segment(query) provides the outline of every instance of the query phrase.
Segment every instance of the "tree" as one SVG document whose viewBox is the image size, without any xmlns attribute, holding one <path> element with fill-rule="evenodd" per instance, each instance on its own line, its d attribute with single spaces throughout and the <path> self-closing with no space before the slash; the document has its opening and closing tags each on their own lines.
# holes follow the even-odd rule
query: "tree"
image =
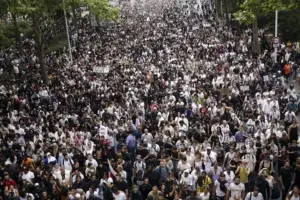
<svg viewBox="0 0 300 200">
<path fill-rule="evenodd" d="M 21 45 L 20 37 L 20 33 L 18 23 L 18 17 L 23 16 L 21 17 L 25 18 L 32 23 L 31 24 L 34 34 L 34 39 L 35 41 L 40 72 L 44 83 L 47 84 L 48 82 L 47 68 L 45 64 L 44 59 L 45 35 L 49 34 L 50 30 L 54 30 L 55 35 L 55 21 L 57 20 L 56 16 L 63 8 L 62 0 L 0 0 L 0 4 L 1 3 L 6 6 L 1 5 L 0 14 L 4 15 L 11 12 L 13 24 L 15 25 L 15 30 L 16 38 Z M 108 0 L 65 0 L 72 8 L 73 16 L 76 21 L 76 16 L 75 9 L 83 6 L 87 6 L 94 15 L 99 19 L 112 20 L 116 20 L 118 16 L 118 9 L 111 7 Z M 6 38 L 6 36 L 0 28 L 0 36 L 1 40 Z M 1 45 L 7 47 L 12 41 L 8 40 L 4 40 L 7 42 L 4 44 L 0 44 Z"/>
<path fill-rule="evenodd" d="M 241 4 L 239 9 L 234 15 L 237 20 L 241 23 L 250 24 L 252 24 L 253 40 L 253 51 L 259 54 L 261 53 L 260 46 L 258 38 L 258 17 L 267 14 L 271 12 L 275 12 L 276 9 L 281 10 L 286 10 L 288 9 L 285 4 L 283 4 L 282 0 L 263 0 L 265 1 L 257 0 L 246 0 L 245 2 Z"/>
</svg>

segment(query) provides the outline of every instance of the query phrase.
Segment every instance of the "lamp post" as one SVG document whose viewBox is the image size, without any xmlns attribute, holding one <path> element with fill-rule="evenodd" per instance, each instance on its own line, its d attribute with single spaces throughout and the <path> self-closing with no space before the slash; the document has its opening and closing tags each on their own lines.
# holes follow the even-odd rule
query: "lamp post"
<svg viewBox="0 0 300 200">
<path fill-rule="evenodd" d="M 279 36 L 278 35 L 278 10 L 276 10 L 275 13 L 275 37 Z M 274 55 L 275 53 L 274 58 L 274 62 L 277 63 L 277 54 L 278 48 L 277 50 L 278 46 L 275 46 L 274 49 Z"/>
<path fill-rule="evenodd" d="M 65 5 L 65 1 L 63 0 L 63 6 L 64 14 L 65 22 L 67 37 L 68 41 L 69 57 L 71 63 L 73 63 L 72 52 L 70 40 L 69 31 L 68 22 L 66 14 Z"/>
</svg>

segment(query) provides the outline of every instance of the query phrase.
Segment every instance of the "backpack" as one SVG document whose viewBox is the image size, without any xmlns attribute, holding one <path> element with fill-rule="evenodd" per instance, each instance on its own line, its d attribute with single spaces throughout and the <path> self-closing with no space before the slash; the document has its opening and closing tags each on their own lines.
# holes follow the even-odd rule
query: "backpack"
<svg viewBox="0 0 300 200">
<path fill-rule="evenodd" d="M 143 171 L 144 171 L 146 167 L 144 162 L 142 162 L 142 167 Z M 134 169 L 137 169 L 137 162 L 135 162 L 134 165 Z"/>
</svg>

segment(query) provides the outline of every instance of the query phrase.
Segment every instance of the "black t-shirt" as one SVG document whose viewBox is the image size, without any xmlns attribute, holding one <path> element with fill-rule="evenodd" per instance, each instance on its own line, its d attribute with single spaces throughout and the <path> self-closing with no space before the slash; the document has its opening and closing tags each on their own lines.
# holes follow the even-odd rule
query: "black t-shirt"
<svg viewBox="0 0 300 200">
<path fill-rule="evenodd" d="M 282 148 L 283 146 L 288 147 L 289 139 L 287 138 L 283 139 L 285 138 L 281 138 L 279 141 L 280 145 L 281 143 Z"/>
<path fill-rule="evenodd" d="M 297 187 L 298 186 L 299 188 L 300 184 L 300 169 L 297 169 L 296 167 L 295 172 L 295 180 L 294 181 Z"/>
<path fill-rule="evenodd" d="M 292 180 L 292 174 L 294 173 L 294 169 L 291 167 L 287 168 L 283 167 L 280 169 L 280 175 L 282 178 L 283 184 L 284 184 L 288 185 Z"/>
<path fill-rule="evenodd" d="M 117 189 L 122 191 L 125 192 L 128 188 L 128 184 L 124 181 L 119 181 L 121 182 L 116 181 L 114 184 L 114 185 Z"/>
</svg>

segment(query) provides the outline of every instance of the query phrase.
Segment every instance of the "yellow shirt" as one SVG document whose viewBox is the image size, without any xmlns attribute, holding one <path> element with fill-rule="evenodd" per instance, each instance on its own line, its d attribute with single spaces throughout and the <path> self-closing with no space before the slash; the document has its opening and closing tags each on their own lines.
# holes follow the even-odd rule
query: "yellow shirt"
<svg viewBox="0 0 300 200">
<path fill-rule="evenodd" d="M 248 170 L 246 168 L 242 167 L 240 167 L 239 174 L 240 178 L 240 182 L 245 183 L 249 182 L 248 181 Z"/>
</svg>

